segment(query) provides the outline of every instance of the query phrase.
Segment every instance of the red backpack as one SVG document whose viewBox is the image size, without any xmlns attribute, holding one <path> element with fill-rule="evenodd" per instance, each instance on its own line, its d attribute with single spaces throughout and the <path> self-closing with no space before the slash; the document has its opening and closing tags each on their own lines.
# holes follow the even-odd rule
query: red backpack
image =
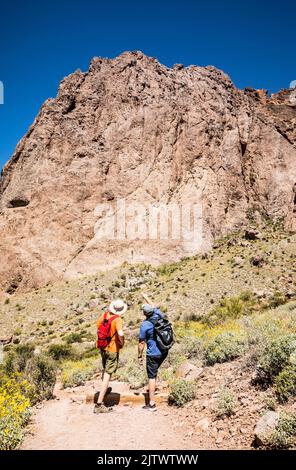
<svg viewBox="0 0 296 470">
<path fill-rule="evenodd" d="M 98 329 L 97 336 L 97 348 L 100 349 L 105 349 L 110 343 L 112 338 L 116 333 L 116 331 L 112 337 L 111 336 L 110 334 L 111 330 L 111 325 L 112 321 L 119 317 L 118 315 L 114 315 L 107 319 L 108 312 L 105 312 L 104 315 L 103 320 L 100 325 Z"/>
</svg>

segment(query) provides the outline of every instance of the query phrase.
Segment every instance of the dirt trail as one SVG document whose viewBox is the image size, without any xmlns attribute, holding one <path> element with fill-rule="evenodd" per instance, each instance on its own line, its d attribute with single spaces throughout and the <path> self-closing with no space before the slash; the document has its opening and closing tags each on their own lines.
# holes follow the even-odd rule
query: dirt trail
<svg viewBox="0 0 296 470">
<path fill-rule="evenodd" d="M 138 449 L 142 450 L 188 449 L 197 449 L 200 444 L 187 437 L 190 430 L 180 426 L 177 415 L 173 409 L 165 405 L 160 406 L 156 412 L 146 412 L 139 404 L 121 405 L 115 406 L 113 412 L 106 414 L 94 415 L 92 405 L 85 403 L 84 397 L 90 390 L 90 385 L 66 391 L 58 391 L 56 399 L 45 402 L 41 408 L 36 410 L 28 433 L 21 448 L 25 450 L 63 449 L 68 450 L 79 449 L 84 450 L 95 449 L 99 450 L 106 449 L 111 450 Z"/>
</svg>

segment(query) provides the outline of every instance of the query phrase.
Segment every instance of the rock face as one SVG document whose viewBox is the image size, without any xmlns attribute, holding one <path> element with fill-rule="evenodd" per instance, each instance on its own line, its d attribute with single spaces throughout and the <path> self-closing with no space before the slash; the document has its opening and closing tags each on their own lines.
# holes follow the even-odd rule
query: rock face
<svg viewBox="0 0 296 470">
<path fill-rule="evenodd" d="M 61 82 L 57 97 L 46 101 L 28 132 L 18 145 L 11 159 L 3 169 L 0 186 L 0 289 L 12 292 L 16 289 L 42 285 L 53 279 L 93 272 L 120 264 L 124 261 L 156 263 L 176 260 L 185 255 L 210 248 L 215 238 L 239 228 L 247 228 L 250 216 L 284 219 L 288 228 L 295 229 L 296 209 L 296 110 L 293 90 L 285 90 L 270 97 L 262 90 L 238 90 L 224 73 L 212 67 L 184 67 L 179 64 L 170 69 L 139 52 L 127 52 L 112 60 L 99 58 L 92 59 L 88 72 L 77 71 Z M 118 199 L 148 204 L 195 203 L 202 207 L 203 239 L 199 246 L 180 240 L 99 240 L 94 235 L 94 229 L 108 220 L 108 214 L 96 213 L 97 204 L 115 204 Z"/>
</svg>

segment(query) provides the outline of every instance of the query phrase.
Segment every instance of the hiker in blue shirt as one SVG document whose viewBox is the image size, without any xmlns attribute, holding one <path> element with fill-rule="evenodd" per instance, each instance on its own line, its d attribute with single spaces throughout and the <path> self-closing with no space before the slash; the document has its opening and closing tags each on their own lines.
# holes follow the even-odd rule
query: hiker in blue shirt
<svg viewBox="0 0 296 470">
<path fill-rule="evenodd" d="M 163 313 L 151 302 L 147 295 L 143 294 L 143 296 L 147 303 L 142 305 L 142 311 L 146 318 L 141 324 L 140 329 L 138 351 L 138 356 L 139 364 L 143 366 L 143 354 L 145 346 L 147 346 L 146 357 L 146 368 L 149 381 L 149 403 L 143 407 L 145 410 L 156 411 L 155 397 L 156 381 L 158 370 L 161 365 L 167 356 L 168 352 L 161 352 L 156 343 L 154 332 L 154 326 L 151 320 L 153 321 L 164 317 Z"/>
</svg>

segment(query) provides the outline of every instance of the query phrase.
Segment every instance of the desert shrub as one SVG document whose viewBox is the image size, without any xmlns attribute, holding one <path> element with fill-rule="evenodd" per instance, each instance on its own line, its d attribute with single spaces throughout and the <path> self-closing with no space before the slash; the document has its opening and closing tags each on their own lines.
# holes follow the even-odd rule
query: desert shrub
<svg viewBox="0 0 296 470">
<path fill-rule="evenodd" d="M 292 355 L 296 350 L 296 335 L 292 334 L 288 334 L 286 335 L 282 335 L 268 342 L 262 355 L 259 360 L 259 364 L 258 366 L 261 372 L 260 374 L 261 382 L 268 384 L 272 383 L 277 375 L 279 375 L 284 368 L 290 364 L 290 360 Z"/>
<path fill-rule="evenodd" d="M 143 387 L 147 383 L 147 378 L 145 368 L 145 366 L 141 367 L 139 366 L 137 358 L 133 355 L 129 355 L 129 356 L 124 362 L 124 358 L 120 359 L 121 363 L 121 367 L 119 367 L 115 375 L 116 379 L 122 380 L 130 384 L 131 388 L 136 389 Z"/>
<path fill-rule="evenodd" d="M 13 450 L 19 445 L 23 437 L 23 431 L 30 418 L 30 400 L 27 395 L 31 392 L 31 388 L 29 383 L 25 380 L 18 380 L 15 378 L 2 375 L 0 382 L 0 450 Z"/>
<path fill-rule="evenodd" d="M 5 365 L 5 371 L 7 374 L 11 374 L 15 372 L 23 372 L 29 359 L 31 359 L 34 355 L 35 346 L 32 344 L 27 344 L 23 345 L 18 345 L 8 354 Z"/>
<path fill-rule="evenodd" d="M 185 322 L 196 321 L 196 322 L 204 320 L 203 319 L 203 315 L 195 312 L 192 312 L 185 314 L 184 319 Z M 184 296 L 188 295 L 185 293 L 183 293 Z M 181 315 L 180 316 L 181 318 Z"/>
<path fill-rule="evenodd" d="M 182 326 L 182 329 L 179 325 L 179 328 L 176 333 L 177 341 L 169 352 L 168 356 L 163 366 L 170 366 L 176 371 L 178 367 L 188 359 L 192 359 L 193 361 L 198 359 L 202 359 L 203 355 L 203 342 L 201 338 L 196 335 L 190 335 L 186 334 L 187 329 Z"/>
<path fill-rule="evenodd" d="M 219 334 L 213 339 L 209 341 L 205 348 L 204 358 L 207 365 L 213 365 L 216 363 L 220 363 L 230 361 L 240 356 L 244 353 L 246 346 L 246 340 L 242 334 L 234 331 L 227 331 Z"/>
<path fill-rule="evenodd" d="M 287 302 L 287 298 L 284 293 L 277 291 L 275 291 L 272 296 L 269 300 L 268 305 L 267 303 L 267 308 L 275 308 L 286 303 Z"/>
<path fill-rule="evenodd" d="M 230 389 L 226 388 L 220 392 L 215 410 L 215 414 L 217 418 L 221 418 L 228 417 L 234 414 L 235 410 L 236 403 L 236 399 L 234 394 Z"/>
<path fill-rule="evenodd" d="M 275 430 L 272 434 L 270 440 L 270 446 L 274 449 L 286 449 L 291 447 L 295 444 L 296 438 L 296 415 L 293 413 L 282 412 L 280 416 Z"/>
<path fill-rule="evenodd" d="M 55 364 L 51 358 L 45 355 L 34 355 L 33 351 L 22 347 L 17 347 L 16 349 L 8 354 L 4 367 L 4 371 L 7 375 L 12 377 L 15 376 L 24 377 L 31 386 L 29 398 L 33 404 L 41 400 L 51 398 L 56 379 L 56 368 Z"/>
<path fill-rule="evenodd" d="M 98 357 L 98 350 L 96 346 L 94 345 L 95 346 L 91 347 L 83 352 L 83 359 L 86 358 Z"/>
<path fill-rule="evenodd" d="M 169 396 L 169 404 L 175 406 L 180 407 L 194 399 L 196 395 L 196 383 L 193 381 L 187 381 L 183 379 L 177 379 L 171 384 L 171 388 Z"/>
<path fill-rule="evenodd" d="M 159 373 L 159 378 L 161 381 L 165 381 L 169 383 L 172 383 L 173 379 L 174 381 L 175 376 L 171 368 L 170 369 L 166 368 L 160 368 Z"/>
<path fill-rule="evenodd" d="M 290 397 L 296 395 L 296 364 L 292 364 L 285 367 L 279 374 L 275 379 L 275 392 L 279 401 L 282 403 L 286 402 Z"/>
<path fill-rule="evenodd" d="M 202 340 L 199 338 L 192 336 L 188 336 L 181 339 L 181 349 L 183 354 L 188 358 L 202 358 L 203 348 Z"/>
<path fill-rule="evenodd" d="M 31 398 L 31 402 L 35 403 L 34 402 L 46 399 L 50 399 L 53 395 L 53 390 L 55 385 L 56 379 L 56 373 L 57 371 L 56 366 L 52 359 L 45 355 L 36 355 L 34 358 L 28 361 L 25 371 L 27 379 L 34 387 L 34 397 Z"/>
<path fill-rule="evenodd" d="M 255 309 L 256 303 L 256 298 L 251 292 L 247 291 L 242 293 L 238 296 L 225 298 L 220 301 L 219 305 L 215 307 L 211 310 L 209 314 L 205 315 L 202 319 L 203 323 L 212 326 L 218 325 L 223 323 L 227 320 L 233 320 L 239 318 L 243 316 L 251 315 Z"/>
<path fill-rule="evenodd" d="M 183 348 L 182 343 L 175 343 L 175 344 L 171 350 L 169 351 L 167 359 L 165 364 L 172 367 L 174 372 L 177 370 L 180 365 L 186 361 L 187 357 L 186 353 L 185 353 Z"/>
<path fill-rule="evenodd" d="M 169 275 L 171 274 L 179 268 L 177 267 L 179 267 L 177 263 L 173 263 L 171 264 L 165 264 L 157 268 L 156 272 L 161 275 Z"/>
<path fill-rule="evenodd" d="M 270 396 L 265 399 L 265 409 L 268 410 L 275 411 L 277 407 L 277 403 L 275 398 L 272 396 Z"/>
<path fill-rule="evenodd" d="M 66 361 L 63 363 L 61 377 L 61 381 L 64 388 L 77 386 L 82 385 L 88 380 L 90 380 L 93 376 L 99 369 L 99 364 L 97 359 L 91 358 L 87 358 L 79 361 Z"/>
<path fill-rule="evenodd" d="M 83 335 L 80 333 L 73 332 L 63 338 L 64 341 L 68 344 L 77 343 L 81 343 Z"/>
<path fill-rule="evenodd" d="M 59 361 L 59 360 L 69 358 L 74 356 L 72 355 L 74 355 L 72 350 L 71 345 L 66 344 L 53 344 L 51 345 L 50 345 L 47 351 L 48 355 L 52 357 L 54 360 Z"/>
</svg>

